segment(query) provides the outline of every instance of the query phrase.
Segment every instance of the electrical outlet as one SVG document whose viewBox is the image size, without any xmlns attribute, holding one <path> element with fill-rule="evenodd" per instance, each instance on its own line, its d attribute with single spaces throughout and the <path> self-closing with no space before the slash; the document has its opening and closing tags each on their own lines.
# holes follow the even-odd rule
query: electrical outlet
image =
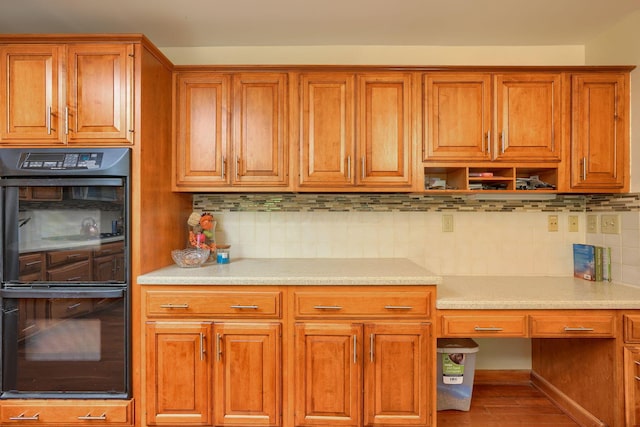
<svg viewBox="0 0 640 427">
<path fill-rule="evenodd" d="M 601 232 L 605 234 L 620 234 L 620 230 L 619 215 L 617 214 L 602 214 L 601 217 Z"/>
<path fill-rule="evenodd" d="M 579 217 L 576 215 L 569 215 L 568 218 L 568 231 L 571 232 L 578 232 L 579 230 Z"/>
<path fill-rule="evenodd" d="M 587 215 L 587 233 L 597 233 L 598 231 L 598 216 L 594 214 L 589 214 L 591 215 Z"/>
<path fill-rule="evenodd" d="M 453 222 L 453 215 L 449 214 L 446 214 L 442 216 L 442 231 L 445 232 L 453 232 L 454 225 Z"/>
<path fill-rule="evenodd" d="M 558 215 L 549 215 L 548 218 L 548 231 L 551 232 L 556 232 L 559 230 Z"/>
</svg>

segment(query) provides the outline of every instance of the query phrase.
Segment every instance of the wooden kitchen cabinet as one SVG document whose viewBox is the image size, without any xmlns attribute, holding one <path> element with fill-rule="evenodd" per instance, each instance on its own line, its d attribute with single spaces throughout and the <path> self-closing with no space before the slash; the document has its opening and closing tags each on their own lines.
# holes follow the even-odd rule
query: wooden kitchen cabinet
<svg viewBox="0 0 640 427">
<path fill-rule="evenodd" d="M 214 324 L 215 343 L 214 386 L 214 421 L 216 425 L 233 426 L 257 425 L 262 426 L 281 426 L 281 325 L 277 323 L 237 323 L 223 322 Z"/>
<path fill-rule="evenodd" d="M 146 326 L 146 416 L 148 425 L 211 425 L 212 407 L 211 395 L 212 373 L 211 365 L 212 349 L 212 322 L 181 322 L 148 322 Z"/>
<path fill-rule="evenodd" d="M 6 94 L 0 103 L 0 143 L 19 143 L 33 145 L 63 144 L 65 140 L 63 115 L 65 102 L 61 88 L 64 77 L 64 49 L 62 45 L 10 45 L 0 46 L 0 93 Z"/>
<path fill-rule="evenodd" d="M 0 47 L 0 89 L 7 94 L 0 105 L 0 143 L 38 145 L 92 144 L 132 144 L 133 137 L 133 45 L 112 43 L 83 44 L 43 44 L 11 44 Z"/>
<path fill-rule="evenodd" d="M 123 401 L 94 399 L 90 400 L 77 400 L 71 401 L 62 399 L 44 400 L 33 399 L 23 400 L 14 400 L 10 399 L 4 401 L 0 408 L 0 425 L 14 425 L 37 426 L 45 425 L 60 426 L 84 426 L 94 424 L 123 427 L 134 426 L 134 405 L 133 400 Z"/>
<path fill-rule="evenodd" d="M 425 114 L 424 161 L 448 161 L 453 160 L 476 161 L 559 162 L 562 154 L 562 73 L 507 73 L 501 74 L 460 72 L 456 73 L 427 73 L 424 77 Z"/>
<path fill-rule="evenodd" d="M 146 406 L 147 410 L 146 421 L 147 425 L 157 425 L 278 426 L 282 425 L 282 335 L 280 291 L 273 289 L 259 289 L 245 290 L 193 287 L 161 287 L 149 287 L 143 291 L 146 334 Z"/>
<path fill-rule="evenodd" d="M 287 73 L 240 73 L 190 72 L 177 72 L 174 81 L 174 104 L 176 108 L 175 138 L 174 189 L 186 191 L 206 190 L 212 188 L 219 190 L 241 189 L 245 187 L 286 189 L 289 183 L 288 106 Z"/>
<path fill-rule="evenodd" d="M 94 281 L 105 282 L 113 280 L 124 282 L 125 281 L 124 242 L 112 242 L 103 244 L 98 249 L 94 249 L 92 256 Z"/>
<path fill-rule="evenodd" d="M 625 426 L 632 427 L 640 426 L 640 348 L 635 346 L 624 346 L 624 378 L 625 400 Z"/>
<path fill-rule="evenodd" d="M 356 290 L 308 287 L 296 289 L 292 294 L 296 322 L 294 330 L 294 404 L 295 424 L 301 426 L 328 425 L 356 426 L 365 425 L 404 425 L 431 426 L 434 414 L 432 405 L 434 389 L 432 373 L 433 365 L 434 335 L 429 321 L 432 311 L 430 291 L 423 289 L 392 290 L 367 287 Z"/>
<path fill-rule="evenodd" d="M 301 127 L 299 187 L 317 190 L 341 189 L 345 191 L 360 189 L 366 191 L 372 188 L 410 188 L 413 184 L 413 114 L 412 77 L 410 73 L 383 72 L 377 73 L 317 72 L 302 74 L 300 78 Z"/>
<path fill-rule="evenodd" d="M 581 73 L 571 75 L 571 136 L 570 181 L 572 190 L 599 192 L 627 192 L 629 183 L 629 73 Z"/>
</svg>

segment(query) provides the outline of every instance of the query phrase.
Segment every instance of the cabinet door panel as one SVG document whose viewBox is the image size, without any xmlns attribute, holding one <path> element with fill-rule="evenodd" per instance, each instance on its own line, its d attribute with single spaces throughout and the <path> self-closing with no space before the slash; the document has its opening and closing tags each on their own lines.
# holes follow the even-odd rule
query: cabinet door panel
<svg viewBox="0 0 640 427">
<path fill-rule="evenodd" d="M 625 185 L 625 164 L 628 153 L 628 115 L 626 107 L 628 101 L 625 92 L 625 76 L 621 74 L 587 75 L 572 75 L 572 139 L 571 180 L 572 188 L 587 189 L 622 189 Z"/>
<path fill-rule="evenodd" d="M 133 45 L 123 44 L 101 45 L 69 45 L 68 50 L 68 80 L 67 99 L 69 111 L 68 121 L 69 143 L 98 140 L 102 143 L 108 142 L 129 143 L 133 141 L 133 110 L 132 106 L 133 96 Z"/>
<path fill-rule="evenodd" d="M 361 418 L 360 412 L 362 387 L 361 382 L 362 371 L 361 352 L 357 350 L 362 347 L 362 326 L 346 324 L 295 324 L 295 422 L 297 426 L 318 426 L 325 425 L 348 426 L 359 426 Z"/>
<path fill-rule="evenodd" d="M 354 97 L 354 75 L 337 73 L 314 73 L 301 76 L 301 96 L 302 128 L 300 186 L 313 185 L 353 185 L 355 181 L 355 143 L 354 124 L 355 120 Z"/>
<path fill-rule="evenodd" d="M 227 170 L 229 139 L 230 87 L 230 77 L 224 74 L 206 73 L 183 73 L 176 76 L 175 89 L 175 104 L 177 105 L 175 154 L 176 158 L 176 186 L 201 185 L 209 186 L 227 185 L 231 182 Z"/>
<path fill-rule="evenodd" d="M 283 73 L 264 73 L 262 74 L 239 74 L 234 76 L 234 163 L 235 173 L 233 179 L 235 185 L 251 185 L 284 186 L 288 184 L 287 103 L 287 75 Z"/>
<path fill-rule="evenodd" d="M 357 183 L 366 185 L 411 186 L 412 162 L 411 146 L 412 141 L 411 74 L 364 74 L 358 76 L 358 102 L 359 110 L 358 139 L 359 155 Z"/>
<path fill-rule="evenodd" d="M 516 74 L 498 75 L 495 80 L 496 100 L 496 135 L 498 142 L 496 158 L 505 160 L 546 161 L 560 161 L 562 126 L 562 105 L 561 74 L 525 74 Z"/>
<path fill-rule="evenodd" d="M 147 424 L 152 425 L 211 425 L 211 375 L 210 362 L 211 348 L 210 341 L 212 325 L 206 322 L 183 322 L 177 323 L 148 322 L 146 329 L 146 382 L 147 386 L 146 407 Z"/>
<path fill-rule="evenodd" d="M 217 387 L 214 392 L 215 424 L 220 425 L 248 425 L 275 426 L 280 424 L 280 407 L 281 403 L 280 384 L 281 373 L 280 364 L 280 325 L 248 323 L 242 324 L 225 323 L 215 325 L 214 330 L 216 342 L 215 382 Z"/>
<path fill-rule="evenodd" d="M 364 424 L 369 426 L 374 425 L 429 425 L 430 384 L 431 350 L 429 340 L 431 333 L 431 324 L 407 324 L 396 323 L 392 324 L 365 324 L 365 364 L 364 387 L 365 392 L 364 409 Z"/>
<path fill-rule="evenodd" d="M 625 412 L 626 426 L 633 427 L 640 426 L 640 348 L 636 347 L 626 346 L 624 349 L 624 376 L 625 398 Z"/>
<path fill-rule="evenodd" d="M 54 45 L 19 45 L 0 48 L 0 93 L 5 94 L 0 105 L 0 141 L 35 144 L 63 143 L 62 117 L 64 112 L 63 101 L 60 97 L 60 81 L 63 47 Z"/>
<path fill-rule="evenodd" d="M 458 74 L 428 74 L 425 78 L 425 137 L 424 160 L 490 160 L 489 144 L 491 135 L 491 78 L 489 74 L 456 73 Z"/>
</svg>

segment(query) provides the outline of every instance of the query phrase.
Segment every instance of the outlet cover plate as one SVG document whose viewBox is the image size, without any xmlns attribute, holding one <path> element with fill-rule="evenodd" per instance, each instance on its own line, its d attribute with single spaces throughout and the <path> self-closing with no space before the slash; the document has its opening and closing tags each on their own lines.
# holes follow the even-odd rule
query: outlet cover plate
<svg viewBox="0 0 640 427">
<path fill-rule="evenodd" d="M 587 233 L 597 233 L 598 231 L 598 215 L 594 214 L 590 214 L 586 216 L 587 220 L 587 224 L 586 228 Z"/>
</svg>

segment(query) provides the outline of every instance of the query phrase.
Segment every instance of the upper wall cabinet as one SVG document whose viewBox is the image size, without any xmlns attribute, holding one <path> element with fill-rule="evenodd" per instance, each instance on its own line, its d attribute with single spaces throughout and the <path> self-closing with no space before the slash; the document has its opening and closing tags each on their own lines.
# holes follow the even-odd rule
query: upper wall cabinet
<svg viewBox="0 0 640 427">
<path fill-rule="evenodd" d="M 583 74 L 573 74 L 571 78 L 572 119 L 571 138 L 571 188 L 575 190 L 588 191 L 628 191 L 629 179 L 629 91 L 628 87 L 629 79 L 628 73 L 588 73 Z"/>
<path fill-rule="evenodd" d="M 20 44 L 0 46 L 0 93 L 5 95 L 0 103 L 0 143 L 7 144 L 50 145 L 77 144 L 131 144 L 133 140 L 133 76 L 134 44 L 99 43 L 95 44 Z"/>
<path fill-rule="evenodd" d="M 424 78 L 424 137 L 423 160 L 428 161 L 502 161 L 535 162 L 560 161 L 562 150 L 562 77 L 560 73 L 510 73 L 500 74 L 458 72 L 454 73 L 427 73 Z"/>
<path fill-rule="evenodd" d="M 369 191 L 373 189 L 410 189 L 412 185 L 413 158 L 412 154 L 413 144 L 412 75 L 408 73 L 384 72 L 374 73 L 324 72 L 309 72 L 300 75 L 300 155 L 298 188 L 302 191 L 334 190 L 349 191 Z"/>
<path fill-rule="evenodd" d="M 180 191 L 205 191 L 226 189 L 236 191 L 277 189 L 283 191 L 289 186 L 287 73 L 244 73 L 188 72 L 176 72 L 174 90 L 175 122 L 175 160 L 174 189 Z"/>
</svg>

